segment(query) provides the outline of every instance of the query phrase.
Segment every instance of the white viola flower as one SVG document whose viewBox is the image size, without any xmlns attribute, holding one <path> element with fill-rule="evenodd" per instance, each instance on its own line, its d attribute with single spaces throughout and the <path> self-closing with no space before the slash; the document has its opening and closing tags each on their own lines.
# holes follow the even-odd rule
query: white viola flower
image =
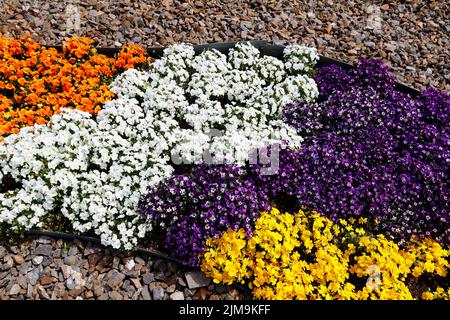
<svg viewBox="0 0 450 320">
<path fill-rule="evenodd" d="M 230 64 L 236 69 L 241 70 L 247 70 L 253 67 L 258 63 L 260 58 L 260 54 L 259 50 L 249 43 L 247 42 L 243 42 L 241 43 L 237 43 L 234 48 L 230 50 L 229 55 L 228 54 Z"/>
<path fill-rule="evenodd" d="M 310 74 L 314 70 L 315 64 L 319 61 L 319 56 L 316 49 L 312 47 L 308 47 L 299 45 L 290 45 L 285 48 L 283 52 L 283 56 L 286 62 L 285 63 L 286 70 L 287 70 L 292 74 L 300 73 L 303 74 Z"/>
<path fill-rule="evenodd" d="M 263 56 L 258 62 L 255 66 L 255 69 L 259 77 L 264 80 L 266 84 L 277 83 L 281 82 L 285 78 L 286 74 L 284 63 L 280 60 L 274 57 L 270 56 Z"/>
<path fill-rule="evenodd" d="M 207 49 L 193 59 L 191 65 L 193 70 L 192 74 L 223 74 L 227 72 L 233 68 L 227 61 L 227 56 L 215 49 Z"/>
<path fill-rule="evenodd" d="M 126 97 L 130 98 L 141 97 L 143 96 L 146 90 L 150 85 L 149 80 L 150 75 L 147 72 L 139 71 L 135 69 L 129 69 L 118 75 L 110 85 L 110 90 L 115 93 L 119 97 Z"/>
<path fill-rule="evenodd" d="M 228 85 L 227 96 L 230 101 L 235 101 L 243 103 L 247 99 L 255 95 L 261 94 L 263 90 L 264 81 L 260 79 L 255 71 L 251 70 L 242 71 L 240 70 L 233 70 L 227 74 L 226 78 Z"/>
</svg>

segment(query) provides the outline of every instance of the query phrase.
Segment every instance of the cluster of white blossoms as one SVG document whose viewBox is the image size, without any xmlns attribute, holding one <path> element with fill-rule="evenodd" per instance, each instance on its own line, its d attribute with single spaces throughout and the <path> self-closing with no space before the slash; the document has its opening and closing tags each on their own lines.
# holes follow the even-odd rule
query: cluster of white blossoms
<svg viewBox="0 0 450 320">
<path fill-rule="evenodd" d="M 148 225 L 137 213 L 138 203 L 142 194 L 151 186 L 170 176 L 173 172 L 168 155 L 169 146 L 168 139 L 171 131 L 175 130 L 177 123 L 169 117 L 163 117 L 145 108 L 134 98 L 119 98 L 107 103 L 104 109 L 99 112 L 95 122 L 90 114 L 72 109 L 63 109 L 61 114 L 53 116 L 51 122 L 47 125 L 24 128 L 16 135 L 9 135 L 0 146 L 0 178 L 7 176 L 19 183 L 20 187 L 0 194 L 0 223 L 10 224 L 12 232 L 41 226 L 44 218 L 61 213 L 70 221 L 74 230 L 83 233 L 91 231 L 100 236 L 103 244 L 117 248 L 131 249 L 137 245 L 139 238 L 143 238 L 148 230 Z"/>
<path fill-rule="evenodd" d="M 256 47 L 243 43 L 235 46 L 227 56 L 216 50 L 208 50 L 196 55 L 192 46 L 185 44 L 174 45 L 165 50 L 162 58 L 154 61 L 147 71 L 129 70 L 118 76 L 109 87 L 117 96 L 107 103 L 94 120 L 90 114 L 78 110 L 64 109 L 47 124 L 24 128 L 17 134 L 8 136 L 0 146 L 0 181 L 12 180 L 16 183 L 9 190 L 0 184 L 0 224 L 9 224 L 12 231 L 41 227 L 45 219 L 61 213 L 72 223 L 73 229 L 81 233 L 93 232 L 101 238 L 103 245 L 132 250 L 150 229 L 137 210 L 140 198 L 147 190 L 172 174 L 175 164 L 204 162 L 241 164 L 249 159 L 250 152 L 254 149 L 277 143 L 293 148 L 298 148 L 302 140 L 295 130 L 281 121 L 281 110 L 284 105 L 299 98 L 312 102 L 319 94 L 314 80 L 297 66 L 300 61 L 315 63 L 317 52 L 299 46 L 289 47 L 282 61 L 273 57 L 261 57 Z"/>
<path fill-rule="evenodd" d="M 262 56 L 258 49 L 247 43 L 239 43 L 226 55 L 214 49 L 204 51 L 196 56 L 192 46 L 185 44 L 175 45 L 164 51 L 163 58 L 154 63 L 146 74 L 151 84 L 144 94 L 143 103 L 156 100 L 168 107 L 166 111 L 173 115 L 180 124 L 179 129 L 172 133 L 177 141 L 172 150 L 172 157 L 183 163 L 199 163 L 211 160 L 215 163 L 234 163 L 241 164 L 248 160 L 250 152 L 254 149 L 277 143 L 294 148 L 298 148 L 302 140 L 295 130 L 280 121 L 282 107 L 288 103 L 300 98 L 312 102 L 318 95 L 318 90 L 314 81 L 309 75 L 318 57 L 315 50 L 296 45 L 288 47 L 284 55 L 283 61 L 274 57 Z M 162 101 L 158 88 L 168 88 L 181 93 L 177 102 L 168 104 Z M 300 58 L 305 63 L 304 70 L 295 70 L 287 65 L 297 65 Z"/>
<path fill-rule="evenodd" d="M 306 74 L 310 74 L 314 71 L 315 66 L 319 59 L 319 56 L 316 49 L 311 47 L 307 47 L 295 45 L 285 47 L 283 54 L 286 61 L 285 66 L 288 71 L 292 74 L 294 74 L 298 72 L 302 72 Z"/>
</svg>

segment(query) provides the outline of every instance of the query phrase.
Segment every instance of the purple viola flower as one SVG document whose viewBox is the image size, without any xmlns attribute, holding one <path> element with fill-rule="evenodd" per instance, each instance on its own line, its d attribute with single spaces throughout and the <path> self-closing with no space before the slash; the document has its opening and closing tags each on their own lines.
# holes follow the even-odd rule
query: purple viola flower
<svg viewBox="0 0 450 320">
<path fill-rule="evenodd" d="M 284 150 L 280 156 L 280 173 L 275 176 L 260 177 L 261 188 L 267 191 L 272 198 L 291 198 L 297 205 L 306 205 L 335 219 L 363 215 L 379 221 L 376 229 L 398 239 L 406 239 L 413 235 L 430 236 L 439 241 L 450 243 L 449 219 L 450 171 L 449 130 L 450 96 L 431 88 L 416 97 L 395 90 L 395 80 L 389 73 L 389 69 L 379 61 L 361 60 L 361 64 L 353 70 L 346 70 L 337 66 L 329 66 L 319 69 L 316 77 L 321 93 L 321 99 L 312 105 L 301 100 L 288 106 L 284 110 L 285 121 L 296 128 L 305 139 L 301 151 L 295 152 Z"/>
<path fill-rule="evenodd" d="M 259 217 L 260 211 L 269 209 L 267 197 L 255 184 L 255 178 L 247 173 L 245 169 L 230 165 L 211 165 L 204 164 L 194 167 L 188 176 L 180 175 L 174 176 L 153 189 L 141 200 L 140 213 L 148 218 L 154 229 L 162 231 L 164 238 L 164 246 L 167 251 L 183 260 L 187 265 L 198 266 L 198 256 L 203 250 L 207 238 L 218 236 L 229 228 L 236 230 L 243 227 L 250 236 L 255 220 Z"/>
</svg>

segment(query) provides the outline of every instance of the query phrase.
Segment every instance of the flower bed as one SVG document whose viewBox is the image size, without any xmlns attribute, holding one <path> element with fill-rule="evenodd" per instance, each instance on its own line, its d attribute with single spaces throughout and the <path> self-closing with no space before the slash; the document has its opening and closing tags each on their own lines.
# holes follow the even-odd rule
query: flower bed
<svg viewBox="0 0 450 320">
<path fill-rule="evenodd" d="M 91 41 L 77 38 L 68 42 L 62 52 L 40 47 L 29 40 L 17 41 L 5 38 L 5 53 L 0 58 L 0 82 L 8 91 L 2 96 L 5 104 L 16 104 L 0 110 L 4 119 L 9 119 L 0 148 L 0 228 L 14 235 L 30 229 L 55 229 L 98 236 L 104 245 L 130 250 L 151 240 L 188 265 L 199 266 L 217 282 L 243 282 L 251 285 L 255 298 L 330 298 L 373 299 L 448 298 L 446 276 L 450 254 L 445 248 L 449 242 L 449 124 L 450 97 L 431 88 L 417 96 L 399 92 L 387 67 L 374 60 L 364 60 L 353 70 L 333 65 L 317 67 L 318 56 L 315 49 L 298 46 L 287 46 L 279 57 L 266 56 L 249 43 L 238 43 L 226 53 L 211 49 L 196 53 L 192 45 L 180 44 L 166 48 L 160 58 L 150 61 L 143 49 L 136 47 L 124 48 L 115 58 L 99 55 L 89 48 Z M 11 59 L 16 69 L 25 70 L 35 55 L 49 57 L 52 72 L 48 75 L 37 61 L 32 79 L 24 75 L 23 87 L 11 87 L 15 80 L 4 70 Z M 30 89 L 62 78 L 71 72 L 71 91 L 58 84 L 42 93 L 41 100 L 28 100 Z M 26 111 L 42 113 L 42 119 L 10 120 L 18 104 Z M 366 285 L 365 279 L 372 276 L 373 267 L 383 276 Z M 280 213 L 275 207 L 292 210 L 298 214 Z M 60 104 L 53 102 L 73 94 L 72 99 Z M 22 55 L 13 53 L 16 47 L 22 48 Z M 415 289 L 426 284 L 431 290 Z"/>
</svg>

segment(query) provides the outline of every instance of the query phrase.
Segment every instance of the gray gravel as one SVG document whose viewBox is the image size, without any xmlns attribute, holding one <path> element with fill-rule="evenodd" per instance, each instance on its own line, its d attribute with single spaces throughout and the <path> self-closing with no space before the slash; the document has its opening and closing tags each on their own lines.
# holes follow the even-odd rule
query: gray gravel
<svg viewBox="0 0 450 320">
<path fill-rule="evenodd" d="M 200 272 L 189 270 L 169 261 L 138 255 L 128 255 L 76 240 L 72 241 L 54 240 L 47 238 L 28 238 L 20 244 L 12 246 L 0 242 L 0 300 L 22 300 L 27 299 L 44 300 L 71 300 L 76 299 L 121 300 L 194 300 L 209 299 L 213 300 L 224 299 L 250 299 L 250 296 L 231 287 L 218 285 L 212 285 L 210 279 L 205 278 Z"/>
<path fill-rule="evenodd" d="M 324 0 L 294 1 L 290 0 L 208 1 L 204 0 L 186 1 L 164 0 L 160 1 L 148 0 L 82 0 L 57 1 L 35 0 L 1 0 L 0 31 L 6 35 L 16 36 L 28 33 L 43 44 L 61 44 L 64 38 L 77 34 L 92 37 L 101 46 L 118 46 L 131 42 L 147 46 L 164 46 L 175 42 L 186 41 L 198 44 L 236 40 L 261 39 L 284 43 L 289 42 L 316 45 L 322 54 L 353 63 L 359 56 L 381 58 L 394 68 L 399 80 L 420 89 L 431 85 L 450 92 L 450 5 L 448 1 L 407 0 L 403 1 Z"/>
</svg>

